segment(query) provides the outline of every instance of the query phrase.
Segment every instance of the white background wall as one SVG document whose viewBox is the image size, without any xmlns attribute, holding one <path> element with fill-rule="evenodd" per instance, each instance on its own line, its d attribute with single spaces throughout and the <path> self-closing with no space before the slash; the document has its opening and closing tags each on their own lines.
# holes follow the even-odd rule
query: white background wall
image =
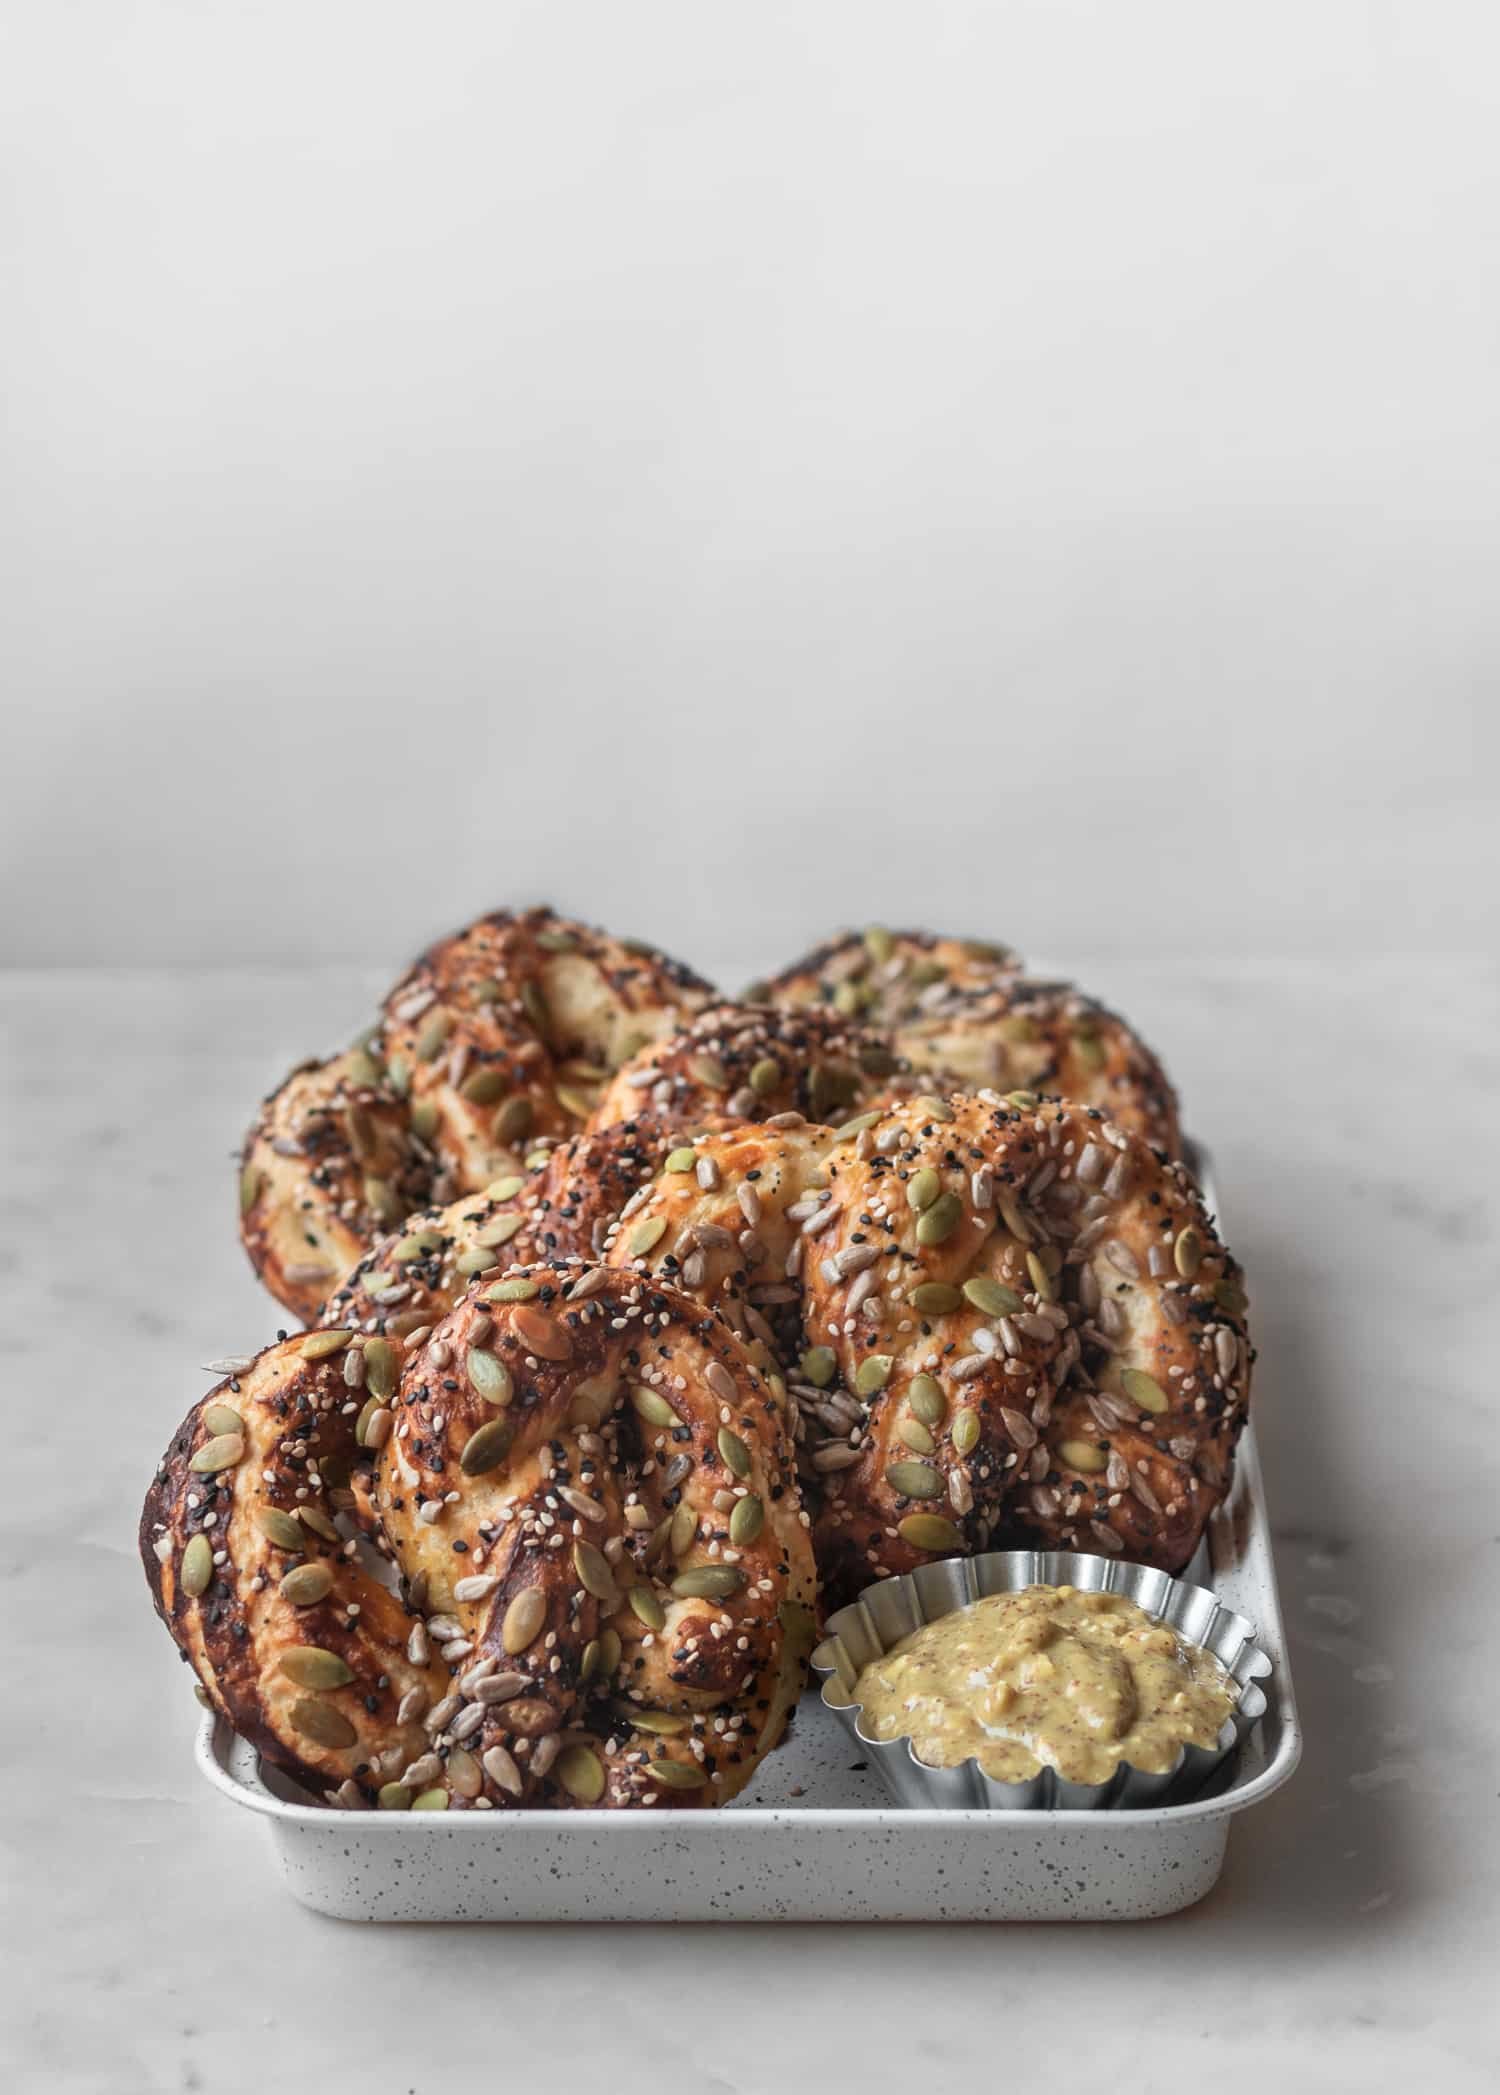
<svg viewBox="0 0 1500 2095">
<path fill-rule="evenodd" d="M 1128 948 L 1478 945 L 1493 915 L 1500 603 L 1500 16 L 1491 4 L 790 4 L 143 5 L 30 0 L 0 17 L 0 523 L 5 599 L 0 958 L 45 963 L 403 957 L 418 940 L 498 901 L 546 896 L 699 957 L 762 965 L 845 916 L 943 919 L 1058 957 Z"/>
</svg>

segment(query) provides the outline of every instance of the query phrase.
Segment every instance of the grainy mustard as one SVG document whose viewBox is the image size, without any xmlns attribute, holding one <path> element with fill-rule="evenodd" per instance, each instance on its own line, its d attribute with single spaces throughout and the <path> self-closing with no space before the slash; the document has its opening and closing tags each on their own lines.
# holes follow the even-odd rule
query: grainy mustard
<svg viewBox="0 0 1500 2095">
<path fill-rule="evenodd" d="M 883 1740 L 909 1736 L 917 1758 L 932 1767 L 951 1767 L 972 1756 L 993 1780 L 1023 1782 L 1050 1765 L 1067 1781 L 1101 1782 L 1122 1759 L 1147 1772 L 1165 1772 L 1186 1742 L 1211 1747 L 1236 1700 L 1236 1684 L 1210 1652 L 1187 1643 L 1124 1596 L 1035 1584 L 1019 1592 L 990 1596 L 918 1629 L 861 1671 L 855 1689 L 868 1734 Z"/>
</svg>

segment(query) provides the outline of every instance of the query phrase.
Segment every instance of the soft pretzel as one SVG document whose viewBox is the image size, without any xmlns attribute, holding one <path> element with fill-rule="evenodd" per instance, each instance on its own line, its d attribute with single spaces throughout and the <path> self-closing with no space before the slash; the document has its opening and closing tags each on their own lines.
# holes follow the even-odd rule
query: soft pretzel
<svg viewBox="0 0 1500 2095">
<path fill-rule="evenodd" d="M 337 1803 L 395 1808 L 710 1805 L 732 1797 L 779 1738 L 801 1686 L 812 1631 L 813 1568 L 779 1396 L 726 1325 L 678 1292 L 625 1272 L 578 1264 L 542 1266 L 470 1289 L 400 1373 L 388 1339 L 321 1331 L 281 1342 L 193 1409 L 161 1466 L 142 1515 L 141 1547 L 160 1613 L 217 1707 L 266 1757 Z M 399 1567 L 406 1606 L 375 1577 L 341 1530 L 355 1511 Z"/>
<path fill-rule="evenodd" d="M 1104 1109 L 1116 1122 L 1176 1157 L 1182 1150 L 1176 1096 L 1158 1060 L 1124 1021 L 1071 985 L 1025 976 L 1009 950 L 913 933 L 892 934 L 876 928 L 862 934 L 844 933 L 755 991 L 796 1008 L 827 1006 L 857 1014 L 864 1024 L 881 1031 L 904 1063 L 969 1088 L 1050 1092 Z"/>
<path fill-rule="evenodd" d="M 1184 1172 L 1094 1109 L 993 1093 L 919 1098 L 857 1116 L 841 1131 L 789 1126 L 710 1132 L 673 1154 L 672 1167 L 636 1196 L 609 1243 L 609 1259 L 664 1277 L 712 1305 L 788 1367 L 802 1485 L 811 1507 L 825 1606 L 835 1606 L 867 1582 L 939 1556 L 983 1548 L 1001 1531 L 1129 1554 L 1174 1571 L 1185 1565 L 1224 1490 L 1249 1388 L 1241 1280 Z"/>
<path fill-rule="evenodd" d="M 898 1086 L 898 1059 L 884 1039 L 834 1012 L 720 1004 L 703 1012 L 682 1030 L 643 1049 L 617 1071 L 600 1095 L 591 1123 L 598 1127 L 630 1116 L 644 1105 L 680 1126 L 691 1127 L 724 1120 L 767 1121 L 791 1112 L 821 1124 L 839 1123 L 862 1105 Z"/>
<path fill-rule="evenodd" d="M 711 994 L 707 983 L 654 950 L 623 942 L 542 909 L 490 914 L 424 953 L 387 998 L 379 1022 L 358 1047 L 322 1065 L 303 1065 L 266 1102 L 245 1144 L 240 1175 L 241 1233 L 253 1263 L 273 1295 L 303 1320 L 311 1319 L 329 1290 L 380 1234 L 429 1203 L 443 1204 L 523 1169 L 527 1155 L 577 1131 L 591 1117 L 600 1085 L 642 1046 L 681 1025 Z"/>
<path fill-rule="evenodd" d="M 406 1343 L 445 1314 L 477 1279 L 495 1277 L 512 1266 L 592 1257 L 600 1253 L 623 1207 L 654 1176 L 677 1137 L 655 1114 L 641 1113 L 631 1120 L 580 1134 L 548 1150 L 529 1171 L 504 1175 L 483 1190 L 442 1206 L 432 1205 L 408 1217 L 401 1228 L 379 1239 L 324 1302 L 316 1317 L 320 1327 L 345 1326 Z"/>
</svg>

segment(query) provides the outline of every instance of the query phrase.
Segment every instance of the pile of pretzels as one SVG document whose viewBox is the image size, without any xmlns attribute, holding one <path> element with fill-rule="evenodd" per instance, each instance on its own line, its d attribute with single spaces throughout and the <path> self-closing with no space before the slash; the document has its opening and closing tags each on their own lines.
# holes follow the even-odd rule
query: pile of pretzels
<svg viewBox="0 0 1500 2095">
<path fill-rule="evenodd" d="M 140 1545 L 158 1609 L 212 1706 L 268 1760 L 332 1806 L 405 1810 L 714 1806 L 737 1794 L 786 1731 L 821 1616 L 884 1576 L 992 1547 L 1078 1548 L 1181 1571 L 1228 1488 L 1251 1381 L 1244 1284 L 1182 1159 L 1176 1100 L 1158 1061 L 1124 1022 L 1067 984 L 1030 978 L 1006 947 L 880 928 L 842 934 L 734 1003 L 658 952 L 538 909 L 489 915 L 421 957 L 353 1048 L 295 1071 L 263 1104 L 240 1161 L 241 1235 L 265 1286 L 307 1327 L 226 1370 L 173 1438 L 145 1500 Z"/>
</svg>

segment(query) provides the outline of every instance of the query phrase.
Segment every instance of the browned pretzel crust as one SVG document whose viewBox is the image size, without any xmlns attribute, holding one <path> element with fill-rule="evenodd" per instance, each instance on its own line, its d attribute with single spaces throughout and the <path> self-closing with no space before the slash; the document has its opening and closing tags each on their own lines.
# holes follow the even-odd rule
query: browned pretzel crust
<svg viewBox="0 0 1500 2095">
<path fill-rule="evenodd" d="M 800 1124 L 708 1132 L 673 1152 L 665 1172 L 635 1196 L 608 1245 L 608 1258 L 667 1279 L 712 1305 L 787 1373 L 803 1492 L 810 1504 L 826 1608 L 873 1580 L 937 1556 L 983 1548 L 1003 1534 L 1129 1554 L 1172 1570 L 1184 1568 L 1225 1489 L 1247 1399 L 1249 1362 L 1240 1278 L 1184 1172 L 1091 1108 L 992 1093 L 919 1098 L 860 1114 L 838 1132 Z"/>
<path fill-rule="evenodd" d="M 797 1008 L 827 1006 L 848 1013 L 881 1032 L 903 1063 L 968 1088 L 1052 1092 L 1104 1110 L 1119 1124 L 1175 1157 L 1182 1153 L 1177 1100 L 1160 1062 L 1125 1022 L 1071 985 L 1027 977 L 1010 950 L 916 933 L 893 934 L 876 927 L 862 934 L 845 932 L 753 992 Z"/>
<path fill-rule="evenodd" d="M 305 1065 L 267 1100 L 246 1142 L 240 1175 L 241 1231 L 252 1262 L 272 1294 L 296 1315 L 311 1320 L 332 1286 L 384 1232 L 427 1204 L 442 1205 L 526 1168 L 526 1158 L 582 1128 L 611 1072 L 649 1042 L 676 1029 L 710 998 L 710 986 L 665 956 L 539 909 L 489 915 L 426 952 L 387 998 L 380 1022 L 358 1047 L 322 1065 Z"/>
<path fill-rule="evenodd" d="M 541 1267 L 472 1289 L 398 1374 L 394 1347 L 384 1338 L 321 1332 L 280 1343 L 193 1411 L 161 1466 L 142 1515 L 142 1551 L 160 1613 L 219 1708 L 266 1756 L 337 1803 L 427 1809 L 719 1804 L 733 1796 L 780 1737 L 801 1686 L 811 1637 L 814 1572 L 781 1401 L 727 1326 L 696 1303 L 638 1276 L 585 1265 Z M 332 1516 L 358 1514 L 401 1569 L 405 1610 L 342 1539 Z"/>
<path fill-rule="evenodd" d="M 592 1119 L 596 1127 L 626 1117 L 644 1105 L 683 1128 L 703 1127 L 727 1120 L 765 1121 L 792 1112 L 825 1124 L 839 1121 L 897 1083 L 900 1064 L 888 1044 L 874 1033 L 830 1011 L 778 1009 L 729 1004 L 712 1007 L 679 1032 L 647 1047 L 622 1066 L 603 1090 Z"/>
</svg>

